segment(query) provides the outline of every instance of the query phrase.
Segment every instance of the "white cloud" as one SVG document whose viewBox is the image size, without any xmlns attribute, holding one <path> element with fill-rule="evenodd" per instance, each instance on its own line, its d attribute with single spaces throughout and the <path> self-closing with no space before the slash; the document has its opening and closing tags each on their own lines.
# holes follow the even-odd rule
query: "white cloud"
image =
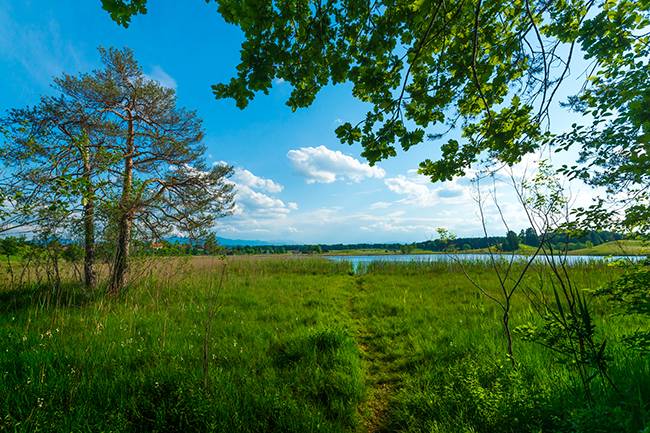
<svg viewBox="0 0 650 433">
<path fill-rule="evenodd" d="M 241 167 L 236 167 L 230 181 L 235 187 L 235 205 L 233 216 L 229 218 L 240 220 L 254 218 L 281 218 L 285 216 L 290 212 L 298 209 L 298 204 L 294 202 L 290 202 L 286 203 L 279 198 L 272 196 L 282 191 L 284 186 L 270 179 L 261 177 L 254 174 L 250 171 Z M 228 163 L 224 161 L 216 161 L 212 165 L 227 165 Z"/>
<path fill-rule="evenodd" d="M 406 196 L 405 203 L 413 204 L 423 207 L 433 206 L 437 203 L 438 197 L 436 193 L 433 189 L 426 185 L 418 182 L 412 178 L 408 178 L 402 175 L 396 177 L 386 179 L 385 183 L 389 190 L 397 194 Z"/>
<path fill-rule="evenodd" d="M 298 209 L 294 202 L 281 199 L 278 193 L 269 192 L 270 179 L 264 179 L 252 174 L 237 176 L 235 180 L 240 184 L 239 203 L 241 210 L 238 215 L 220 220 L 218 224 L 223 234 L 244 238 L 315 243 L 392 242 L 396 241 L 407 242 L 419 241 L 433 238 L 437 227 L 444 227 L 461 237 L 483 235 L 480 215 L 476 200 L 476 184 L 471 182 L 472 175 L 445 182 L 432 183 L 429 178 L 418 174 L 416 170 L 411 170 L 384 179 L 385 186 L 378 190 L 372 189 L 369 195 L 359 196 L 353 203 L 349 200 L 339 201 L 343 193 L 322 198 L 330 202 L 319 201 L 320 207 L 314 208 Z M 492 184 L 492 178 L 482 180 L 483 214 L 489 235 L 504 235 L 507 229 L 522 230 L 530 225 L 513 189 L 509 176 L 501 172 Z M 535 160 L 525 161 L 529 167 L 529 176 L 535 172 Z M 585 196 L 582 190 L 577 196 L 571 183 L 572 195 L 578 202 Z M 341 185 L 345 191 L 359 188 Z M 516 175 L 525 172 L 518 165 Z M 337 171 L 334 176 L 337 180 L 342 178 Z M 493 200 L 498 199 L 498 208 Z M 508 228 L 504 224 L 501 213 L 507 224 Z"/>
<path fill-rule="evenodd" d="M 290 150 L 287 154 L 287 156 L 296 170 L 305 177 L 307 183 L 332 183 L 338 180 L 348 180 L 354 182 L 359 182 L 366 178 L 383 178 L 385 175 L 385 171 L 377 166 L 373 167 L 339 151 L 334 151 L 322 145 L 317 147 L 304 147 L 297 149 Z"/>
<path fill-rule="evenodd" d="M 251 188 L 256 188 L 271 193 L 278 193 L 282 191 L 284 186 L 270 179 L 266 179 L 255 175 L 248 170 L 241 168 L 235 168 L 234 175 L 235 182 L 241 185 L 245 185 Z"/>
<path fill-rule="evenodd" d="M 465 202 L 471 198 L 469 180 L 465 178 L 453 179 L 455 180 L 436 183 L 432 183 L 428 177 L 419 174 L 414 170 L 409 170 L 407 175 L 399 175 L 395 177 L 385 179 L 385 183 L 389 190 L 399 195 L 406 196 L 396 203 L 412 205 L 418 207 L 430 207 L 438 205 L 442 202 L 448 203 L 457 202 Z"/>
<path fill-rule="evenodd" d="M 256 175 L 252 172 L 242 167 L 236 167 L 230 180 L 235 188 L 235 208 L 233 214 L 217 221 L 216 230 L 224 236 L 234 236 L 253 239 L 258 239 L 262 238 L 269 241 L 282 242 L 290 241 L 293 234 L 299 233 L 300 229 L 292 224 L 295 219 L 294 213 L 300 208 L 295 201 L 285 201 L 275 195 L 283 191 L 284 186 L 273 180 Z M 212 165 L 229 164 L 224 161 L 215 161 Z"/>
<path fill-rule="evenodd" d="M 392 206 L 394 204 L 392 203 L 383 201 L 379 201 L 371 204 L 370 207 L 371 210 L 382 209 L 386 209 Z"/>
<path fill-rule="evenodd" d="M 155 81 L 162 86 L 176 90 L 177 88 L 177 84 L 174 78 L 165 71 L 161 66 L 155 65 L 149 73 L 144 75 L 149 79 Z"/>
<path fill-rule="evenodd" d="M 287 207 L 283 201 L 260 192 L 255 191 L 251 188 L 245 185 L 236 184 L 237 195 L 236 200 L 240 203 L 254 209 L 281 209 L 283 210 Z"/>
</svg>

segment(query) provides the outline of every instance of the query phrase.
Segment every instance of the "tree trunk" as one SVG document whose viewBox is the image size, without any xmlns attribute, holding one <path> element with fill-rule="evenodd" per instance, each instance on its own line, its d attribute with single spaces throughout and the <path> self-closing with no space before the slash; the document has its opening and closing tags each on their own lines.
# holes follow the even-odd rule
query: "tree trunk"
<svg viewBox="0 0 650 433">
<path fill-rule="evenodd" d="M 132 185 L 133 167 L 134 139 L 134 120 L 129 116 L 128 124 L 127 147 L 124 162 L 123 186 L 119 209 L 118 232 L 117 244 L 109 290 L 112 295 L 118 295 L 125 284 L 128 265 L 132 226 L 134 212 L 131 194 Z"/>
<path fill-rule="evenodd" d="M 516 367 L 516 362 L 514 357 L 512 335 L 509 324 L 509 312 L 510 308 L 508 304 L 505 310 L 502 317 L 502 321 L 505 335 L 507 343 L 507 353 L 513 367 Z"/>
<path fill-rule="evenodd" d="M 95 237 L 94 214 L 94 208 L 95 204 L 94 197 L 94 191 L 91 176 L 91 170 L 87 147 L 83 153 L 84 162 L 84 176 L 86 183 L 86 188 L 85 201 L 83 210 L 84 226 L 84 273 L 85 287 L 92 290 L 96 285 L 96 276 L 94 268 L 95 256 Z"/>
<path fill-rule="evenodd" d="M 125 284 L 126 280 L 126 273 L 128 269 L 128 265 L 132 223 L 131 218 L 126 212 L 120 219 L 119 224 L 119 229 L 116 248 L 116 252 L 113 265 L 113 269 L 109 291 L 112 295 L 118 295 Z"/>
</svg>

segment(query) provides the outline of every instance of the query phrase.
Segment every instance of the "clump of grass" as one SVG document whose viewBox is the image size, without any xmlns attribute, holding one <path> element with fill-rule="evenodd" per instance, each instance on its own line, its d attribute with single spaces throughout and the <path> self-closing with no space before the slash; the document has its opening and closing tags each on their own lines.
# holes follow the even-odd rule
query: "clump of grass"
<svg viewBox="0 0 650 433">
<path fill-rule="evenodd" d="M 311 402 L 315 407 L 320 408 L 328 419 L 336 421 L 346 427 L 352 427 L 357 423 L 356 408 L 364 394 L 364 382 L 357 345 L 345 329 L 322 328 L 301 333 L 293 338 L 278 345 L 273 349 L 272 354 L 276 364 L 282 372 L 283 378 L 291 387 L 295 395 L 302 400 Z"/>
</svg>

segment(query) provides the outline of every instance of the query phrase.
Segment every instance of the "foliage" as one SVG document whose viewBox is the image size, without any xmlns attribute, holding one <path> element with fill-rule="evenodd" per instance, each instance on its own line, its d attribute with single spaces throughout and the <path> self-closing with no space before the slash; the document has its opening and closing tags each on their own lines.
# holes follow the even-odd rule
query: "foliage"
<svg viewBox="0 0 650 433">
<path fill-rule="evenodd" d="M 621 267 L 624 271 L 622 275 L 617 279 L 608 283 L 596 291 L 597 295 L 606 297 L 615 305 L 619 308 L 622 314 L 650 316 L 650 258 L 636 262 L 619 261 L 611 265 Z M 650 331 L 638 329 L 624 337 L 626 342 L 635 349 L 646 353 L 650 352 Z"/>
<path fill-rule="evenodd" d="M 650 4 L 646 1 L 628 3 L 606 2 L 605 7 L 593 20 L 588 30 L 591 36 L 585 39 L 584 48 L 588 58 L 598 61 L 596 72 L 584 92 L 570 100 L 570 107 L 582 115 L 594 117 L 594 121 L 589 125 L 573 125 L 573 129 L 553 140 L 559 150 L 577 148 L 580 157 L 577 165 L 563 166 L 563 171 L 571 177 L 583 179 L 591 185 L 605 188 L 608 195 L 587 209 L 580 209 L 584 225 L 600 228 L 605 227 L 635 233 L 650 233 L 650 121 L 647 110 L 650 94 L 650 35 L 647 31 L 650 21 L 647 14 Z M 606 38 L 598 37 L 604 30 L 609 34 Z"/>
<path fill-rule="evenodd" d="M 84 251 L 79 245 L 75 244 L 70 244 L 63 249 L 62 258 L 72 263 L 75 263 L 83 260 L 84 255 Z"/>
<path fill-rule="evenodd" d="M 519 245 L 520 239 L 514 231 L 509 230 L 507 233 L 506 238 L 501 247 L 503 251 L 511 252 L 519 249 Z"/>
<path fill-rule="evenodd" d="M 218 243 L 216 235 L 214 232 L 209 232 L 202 241 L 202 248 L 205 252 L 207 254 L 213 255 L 221 252 L 222 250 Z"/>
<path fill-rule="evenodd" d="M 25 239 L 23 238 L 9 236 L 4 238 L 0 239 L 0 254 L 9 257 L 15 256 L 19 254 L 21 248 L 25 243 Z"/>
<path fill-rule="evenodd" d="M 583 386 L 586 397 L 591 400 L 592 380 L 600 375 L 605 381 L 610 381 L 607 371 L 607 364 L 606 341 L 599 339 L 596 333 L 596 327 L 592 312 L 585 294 L 569 282 L 558 287 L 553 284 L 551 288 L 553 297 L 548 301 L 544 296 L 544 287 L 537 289 L 542 293 L 534 302 L 535 306 L 543 321 L 541 325 L 522 325 L 516 329 L 523 339 L 540 344 L 558 355 L 558 360 L 567 364 L 577 371 Z"/>
<path fill-rule="evenodd" d="M 106 200 L 106 192 L 110 186 L 110 175 L 119 159 L 111 146 L 107 144 L 107 114 L 90 101 L 82 85 L 70 76 L 65 75 L 54 79 L 53 89 L 59 94 L 55 96 L 44 96 L 36 106 L 11 110 L 1 121 L 4 126 L 4 141 L 0 150 L 0 160 L 8 171 L 0 181 L 5 194 L 10 197 L 14 215 L 34 233 L 47 237 L 82 232 L 84 241 L 84 270 L 86 286 L 91 289 L 96 284 L 94 247 L 96 235 L 96 204 Z"/>
<path fill-rule="evenodd" d="M 520 234 L 521 241 L 526 245 L 532 246 L 535 247 L 539 246 L 540 242 L 539 237 L 535 230 L 529 226 L 521 236 Z"/>
<path fill-rule="evenodd" d="M 371 3 L 355 1 L 241 3 L 225 0 L 217 0 L 219 11 L 227 22 L 239 26 L 245 35 L 236 77 L 212 88 L 218 98 L 233 98 L 241 109 L 259 92 L 268 92 L 275 77 L 286 81 L 294 87 L 287 103 L 293 109 L 311 105 L 321 88 L 330 83 L 352 82 L 354 96 L 372 106 L 366 117 L 356 124 L 346 122 L 337 129 L 337 135 L 345 143 L 361 142 L 364 155 L 371 163 L 396 155 L 396 144 L 407 150 L 429 138 L 437 139 L 456 126 L 462 127 L 462 140 L 450 139 L 441 146 L 442 156 L 439 161 L 425 160 L 420 171 L 440 181 L 460 174 L 486 153 L 510 165 L 539 145 L 549 108 L 569 70 L 574 52 L 580 48 L 596 66 L 596 75 L 590 78 L 602 91 L 588 91 L 581 101 L 588 103 L 598 97 L 608 109 L 630 102 L 621 112 L 637 126 L 643 123 L 643 79 L 647 73 L 647 58 L 646 31 L 650 2 L 633 0 L 556 2 L 526 1 L 463 2 L 452 4 L 437 0 L 430 0 L 417 3 L 382 1 Z M 113 8 L 128 15 L 144 11 L 122 6 Z M 628 156 L 636 153 L 633 147 L 625 145 Z M 614 83 L 621 91 L 605 91 Z"/>
<path fill-rule="evenodd" d="M 590 125 L 573 125 L 572 129 L 553 140 L 559 151 L 576 147 L 580 155 L 577 164 L 564 166 L 561 171 L 573 178 L 580 178 L 592 186 L 604 188 L 607 194 L 590 206 L 576 210 L 582 228 L 612 229 L 647 240 L 650 235 L 650 120 L 647 107 L 650 100 L 650 40 L 648 12 L 650 1 L 631 3 L 606 2 L 602 10 L 592 21 L 583 45 L 587 58 L 597 60 L 596 69 L 585 91 L 570 100 L 570 107 L 580 114 L 594 119 Z M 628 265 L 628 270 L 620 279 L 605 286 L 600 292 L 626 311 L 640 313 L 646 308 L 644 297 L 649 287 L 644 263 Z M 648 347 L 647 333 L 640 331 L 628 337 L 630 343 L 643 351 Z M 604 31 L 608 37 L 601 37 Z"/>
<path fill-rule="evenodd" d="M 12 214 L 21 216 L 19 222 L 46 238 L 76 237 L 82 231 L 84 240 L 84 269 L 87 288 L 95 285 L 94 259 L 97 237 L 115 246 L 109 290 L 116 294 L 124 285 L 132 238 L 157 239 L 174 231 L 185 233 L 195 238 L 205 235 L 217 219 L 232 212 L 234 198 L 233 185 L 227 181 L 233 168 L 226 165 L 207 166 L 201 121 L 194 112 L 177 106 L 175 92 L 146 77 L 130 49 L 99 48 L 102 69 L 74 76 L 66 74 L 54 80 L 56 96 L 42 97 L 38 106 L 11 110 L 1 122 L 4 140 L 0 149 L 0 160 L 6 169 L 0 180 L 2 195 L 12 209 Z M 125 6 L 124 2 L 106 2 L 107 6 Z M 144 2 L 130 2 L 133 7 L 144 7 Z M 16 223 L 2 218 L 5 226 Z"/>
<path fill-rule="evenodd" d="M 147 0 L 101 0 L 103 9 L 107 11 L 115 22 L 125 27 L 128 27 L 132 16 L 139 14 L 145 14 L 147 11 L 146 6 Z"/>
</svg>

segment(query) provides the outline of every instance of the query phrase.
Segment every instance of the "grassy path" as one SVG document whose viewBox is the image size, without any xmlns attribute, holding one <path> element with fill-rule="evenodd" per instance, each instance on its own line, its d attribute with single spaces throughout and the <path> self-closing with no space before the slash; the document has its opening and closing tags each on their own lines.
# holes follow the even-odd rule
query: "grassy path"
<svg viewBox="0 0 650 433">
<path fill-rule="evenodd" d="M 356 327 L 355 339 L 360 352 L 368 393 L 360 408 L 362 418 L 361 431 L 372 433 L 384 431 L 389 417 L 389 405 L 391 397 L 399 386 L 400 378 L 397 371 L 393 371 L 390 363 L 392 356 L 388 355 L 381 350 L 377 342 L 380 337 L 372 325 L 373 317 L 368 315 L 369 311 L 367 305 L 370 288 L 368 287 L 363 275 L 356 275 L 354 279 L 354 283 L 348 305 L 351 317 Z"/>
</svg>

